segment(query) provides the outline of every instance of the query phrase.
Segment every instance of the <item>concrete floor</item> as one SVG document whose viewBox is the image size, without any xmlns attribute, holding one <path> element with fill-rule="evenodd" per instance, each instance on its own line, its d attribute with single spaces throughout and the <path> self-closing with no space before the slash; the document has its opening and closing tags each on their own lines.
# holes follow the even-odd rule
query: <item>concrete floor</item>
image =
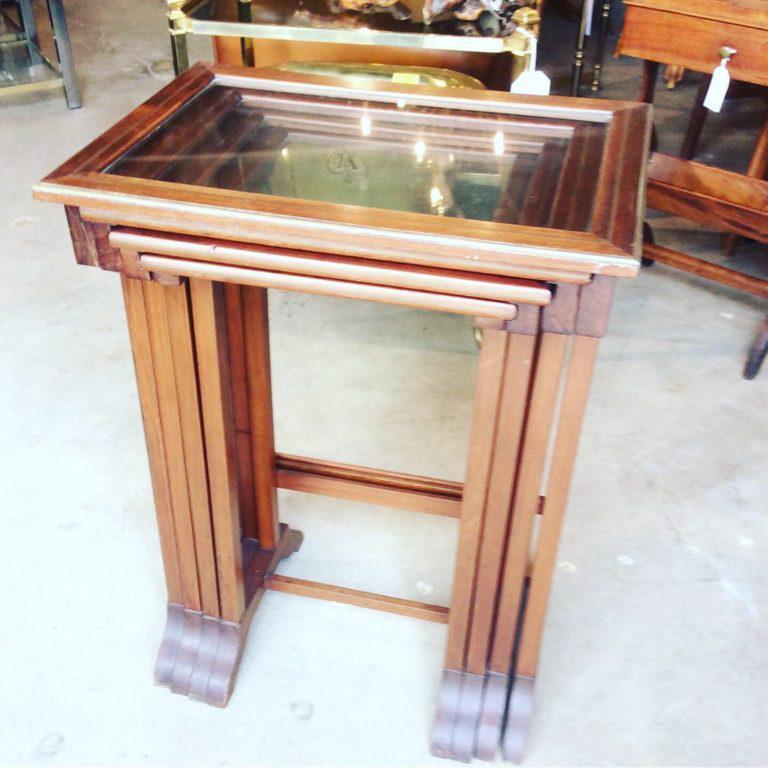
<svg viewBox="0 0 768 768">
<path fill-rule="evenodd" d="M 30 200 L 30 185 L 158 89 L 170 76 L 161 0 L 83 0 L 68 7 L 85 108 L 70 113 L 54 95 L 0 107 L 1 218 L 0 321 L 0 765 L 340 765 L 448 765 L 428 755 L 429 732 L 445 640 L 445 627 L 277 593 L 266 594 L 251 631 L 235 694 L 227 710 L 207 708 L 152 686 L 152 667 L 164 620 L 164 590 L 140 420 L 116 276 L 74 265 L 62 209 Z M 601 349 L 544 640 L 533 734 L 527 766 L 766 765 L 768 554 L 768 369 L 753 383 L 740 379 L 744 353 L 766 307 L 744 295 L 657 267 L 620 286 L 609 336 Z M 283 450 L 460 479 L 476 356 L 469 323 L 456 317 L 288 294 L 272 296 L 278 446 Z M 448 601 L 456 521 L 287 494 L 281 499 L 283 517 L 306 532 L 306 544 L 282 572 L 437 602 Z M 744 164 L 760 106 L 731 105 L 708 125 L 701 156 Z M 695 82 L 660 97 L 662 144 L 672 147 Z M 718 237 L 660 220 L 660 239 L 716 255 Z M 609 63 L 607 94 L 630 97 L 639 85 L 637 62 Z M 543 49 L 554 73 L 568 49 L 552 34 Z M 760 252 L 748 246 L 739 261 L 753 267 Z M 194 51 L 207 58 L 207 45 L 199 40 Z"/>
</svg>

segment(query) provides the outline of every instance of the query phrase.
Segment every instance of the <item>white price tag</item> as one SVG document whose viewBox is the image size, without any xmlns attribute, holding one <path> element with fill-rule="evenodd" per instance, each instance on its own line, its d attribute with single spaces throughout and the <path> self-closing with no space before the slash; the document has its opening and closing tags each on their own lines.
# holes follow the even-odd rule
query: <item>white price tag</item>
<svg viewBox="0 0 768 768">
<path fill-rule="evenodd" d="M 550 94 L 551 84 L 550 78 L 541 71 L 536 69 L 537 51 L 537 39 L 532 33 L 528 33 L 529 37 L 529 59 L 526 71 L 522 72 L 512 84 L 509 91 L 516 94 L 537 95 L 546 96 Z"/>
<path fill-rule="evenodd" d="M 541 71 L 527 71 L 520 74 L 510 88 L 511 93 L 533 95 L 541 95 L 546 96 L 550 94 L 551 84 L 550 78 Z"/>
<path fill-rule="evenodd" d="M 724 58 L 713 72 L 711 81 L 705 98 L 703 104 L 709 110 L 715 112 L 720 112 L 724 102 L 731 79 L 727 67 L 729 59 Z"/>
</svg>

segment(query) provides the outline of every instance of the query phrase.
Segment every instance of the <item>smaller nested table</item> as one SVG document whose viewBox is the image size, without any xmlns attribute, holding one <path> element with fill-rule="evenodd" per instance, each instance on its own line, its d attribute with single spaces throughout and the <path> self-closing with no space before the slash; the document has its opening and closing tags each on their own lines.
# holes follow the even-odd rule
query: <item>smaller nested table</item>
<svg viewBox="0 0 768 768">
<path fill-rule="evenodd" d="M 528 726 L 539 647 L 556 550 L 598 340 L 605 331 L 615 278 L 635 276 L 650 109 L 640 104 L 536 97 L 386 84 L 355 90 L 332 78 L 196 65 L 36 186 L 36 197 L 65 204 L 77 261 L 120 273 L 142 408 L 169 599 L 167 624 L 156 667 L 156 680 L 176 692 L 222 707 L 229 698 L 251 618 L 265 588 L 448 623 L 447 652 L 431 749 L 441 757 L 493 759 L 502 740 L 505 756 L 520 757 Z M 483 330 L 465 483 L 276 454 L 273 437 L 267 299 L 268 287 L 465 314 Z M 460 531 L 451 606 L 434 605 L 282 576 L 279 561 L 299 548 L 302 535 L 279 524 L 276 487 L 459 518 Z"/>
</svg>

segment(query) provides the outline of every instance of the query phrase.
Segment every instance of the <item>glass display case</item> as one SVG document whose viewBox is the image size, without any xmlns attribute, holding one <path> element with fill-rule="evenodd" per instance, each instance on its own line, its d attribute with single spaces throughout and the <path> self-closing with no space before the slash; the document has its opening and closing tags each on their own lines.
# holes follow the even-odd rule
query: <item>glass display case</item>
<svg viewBox="0 0 768 768">
<path fill-rule="evenodd" d="M 457 3 L 416 0 L 401 2 L 359 2 L 355 0 L 247 0 L 168 0 L 171 35 L 177 74 L 189 65 L 185 37 L 189 34 L 212 36 L 217 39 L 218 59 L 224 63 L 240 63 L 271 66 L 288 60 L 319 59 L 350 62 L 349 55 L 357 56 L 359 63 L 393 63 L 450 68 L 477 77 L 487 84 L 505 88 L 524 67 L 529 50 L 528 37 L 515 33 L 518 27 L 538 34 L 538 0 L 501 1 L 467 0 Z M 240 46 L 236 62 L 225 44 L 227 37 Z M 259 48 L 254 55 L 254 41 Z"/>
</svg>

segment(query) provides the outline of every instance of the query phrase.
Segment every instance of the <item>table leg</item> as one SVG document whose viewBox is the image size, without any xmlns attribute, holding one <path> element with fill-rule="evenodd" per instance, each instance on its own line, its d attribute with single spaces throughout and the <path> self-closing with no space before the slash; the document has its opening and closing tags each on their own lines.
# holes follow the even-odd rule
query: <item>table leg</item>
<svg viewBox="0 0 768 768">
<path fill-rule="evenodd" d="M 596 52 L 596 56 L 591 87 L 592 92 L 598 92 L 601 86 L 602 74 L 604 60 L 610 23 L 611 9 L 612 5 L 611 0 L 603 0 L 601 8 L 600 22 Z"/>
<path fill-rule="evenodd" d="M 48 8 L 59 62 L 62 76 L 67 104 L 70 109 L 81 108 L 82 102 L 76 78 L 67 23 L 62 0 L 48 0 Z"/>
<path fill-rule="evenodd" d="M 680 155 L 680 159 L 690 160 L 694 157 L 708 112 L 704 105 L 704 101 L 711 82 L 712 76 L 708 74 L 702 74 L 693 108 L 692 109 L 685 135 L 681 146 Z"/>
<path fill-rule="evenodd" d="M 189 69 L 189 63 L 187 34 L 182 25 L 185 15 L 183 10 L 184 0 L 167 0 L 168 10 L 167 16 L 169 23 L 169 31 L 174 69 L 176 77 Z"/>
<path fill-rule="evenodd" d="M 451 608 L 445 676 L 433 736 L 433 754 L 469 762 L 473 754 L 477 722 L 480 715 L 491 634 L 493 627 L 501 564 L 530 382 L 535 356 L 539 311 L 534 308 L 521 308 L 517 332 L 489 329 L 484 330 L 479 368 L 476 405 L 462 512 L 462 521 Z"/>
<path fill-rule="evenodd" d="M 643 76 L 641 92 L 639 100 L 645 103 L 653 104 L 655 96 L 656 85 L 658 77 L 659 63 L 648 60 L 644 60 L 643 65 Z"/>
<path fill-rule="evenodd" d="M 241 537 L 234 416 L 232 404 L 224 294 L 221 286 L 204 280 L 182 281 L 178 286 L 122 277 L 122 282 L 146 435 L 169 598 L 167 622 L 155 669 L 156 681 L 175 692 L 222 707 L 229 700 L 252 613 L 262 593 L 264 577 L 301 542 L 293 532 L 284 530 L 273 550 Z"/>
<path fill-rule="evenodd" d="M 435 756 L 453 758 L 453 734 L 458 717 L 464 678 L 463 669 L 470 626 L 471 605 L 474 591 L 475 567 L 482 529 L 483 516 L 492 460 L 504 372 L 508 353 L 509 335 L 502 330 L 487 328 L 483 330 L 479 361 L 465 485 L 464 489 L 460 530 L 454 575 L 444 677 L 441 685 L 432 737 L 432 752 Z"/>
<path fill-rule="evenodd" d="M 42 63 L 42 59 L 39 53 L 40 48 L 36 22 L 32 0 L 19 0 L 19 9 L 25 36 L 30 44 L 30 48 L 29 52 L 31 65 L 38 65 Z"/>
<path fill-rule="evenodd" d="M 599 340 L 585 336 L 576 336 L 573 342 L 555 442 L 553 450 L 541 523 L 528 588 L 525 610 L 521 620 L 516 660 L 502 745 L 502 753 L 505 759 L 520 761 L 524 753 L 531 722 L 535 677 L 546 610 L 569 488 Z"/>
<path fill-rule="evenodd" d="M 591 8 L 591 3 L 587 0 L 583 0 L 582 9 L 576 40 L 572 65 L 571 83 L 570 96 L 579 96 L 580 90 L 586 40 L 586 32 L 589 12 Z"/>
<path fill-rule="evenodd" d="M 751 348 L 744 372 L 744 378 L 750 380 L 756 377 L 768 353 L 768 318 L 766 318 Z"/>
<path fill-rule="evenodd" d="M 543 333 L 541 340 L 525 433 L 521 464 L 512 506 L 512 520 L 507 537 L 502 580 L 496 616 L 496 623 L 488 668 L 489 672 L 477 735 L 475 754 L 482 759 L 492 761 L 498 748 L 504 721 L 513 651 L 524 590 L 529 546 L 539 505 L 539 498 L 568 336 L 560 333 Z"/>
</svg>

